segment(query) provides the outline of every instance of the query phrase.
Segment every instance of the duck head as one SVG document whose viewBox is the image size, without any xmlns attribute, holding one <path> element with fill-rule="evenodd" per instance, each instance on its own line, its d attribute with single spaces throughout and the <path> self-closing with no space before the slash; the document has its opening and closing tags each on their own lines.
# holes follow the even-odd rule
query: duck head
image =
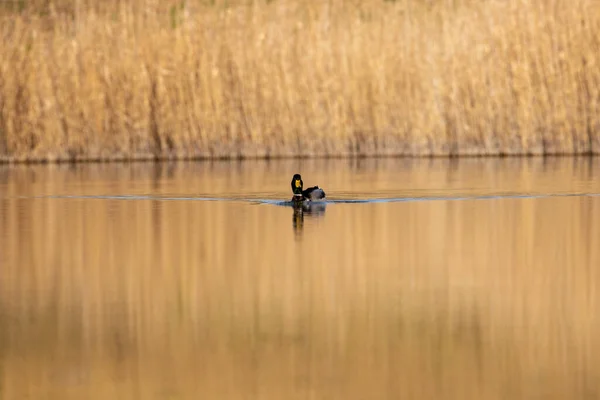
<svg viewBox="0 0 600 400">
<path fill-rule="evenodd" d="M 300 174 L 295 174 L 293 177 L 291 182 L 291 186 L 294 196 L 302 196 L 303 184 L 303 182 Z"/>
</svg>

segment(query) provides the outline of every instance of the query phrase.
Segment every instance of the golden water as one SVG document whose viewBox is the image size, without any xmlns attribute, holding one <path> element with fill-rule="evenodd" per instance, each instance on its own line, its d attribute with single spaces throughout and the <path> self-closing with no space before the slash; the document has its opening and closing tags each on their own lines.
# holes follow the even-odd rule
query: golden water
<svg viewBox="0 0 600 400">
<path fill-rule="evenodd" d="M 301 161 L 0 167 L 0 399 L 539 399 L 600 399 L 600 196 L 589 196 L 600 193 L 600 160 L 559 158 L 555 159 Z M 294 172 L 302 172 L 305 185 L 321 184 L 331 200 L 412 199 L 406 202 L 331 203 L 318 213 L 297 213 L 291 208 L 251 201 L 290 198 L 289 182 Z"/>
</svg>

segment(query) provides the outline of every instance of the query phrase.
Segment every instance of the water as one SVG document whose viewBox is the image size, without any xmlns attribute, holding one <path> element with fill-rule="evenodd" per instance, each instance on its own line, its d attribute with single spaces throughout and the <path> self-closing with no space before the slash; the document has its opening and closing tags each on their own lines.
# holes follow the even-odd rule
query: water
<svg viewBox="0 0 600 400">
<path fill-rule="evenodd" d="M 600 397 L 600 160 L 563 158 L 533 159 L 393 160 L 295 160 L 289 161 L 0 167 L 0 399 L 326 399 L 591 399 Z M 304 212 L 280 203 L 290 198 L 290 180 L 294 172 L 302 173 L 305 184 L 323 186 L 329 201 Z"/>
</svg>

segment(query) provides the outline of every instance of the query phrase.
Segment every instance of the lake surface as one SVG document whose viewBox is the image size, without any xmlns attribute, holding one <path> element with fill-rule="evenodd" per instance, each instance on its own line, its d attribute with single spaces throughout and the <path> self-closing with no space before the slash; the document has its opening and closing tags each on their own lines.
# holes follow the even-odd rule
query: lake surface
<svg viewBox="0 0 600 400">
<path fill-rule="evenodd" d="M 600 397 L 600 158 L 533 158 L 523 159 L 400 160 L 396 159 L 332 160 L 0 166 L 0 399 L 596 399 Z M 305 212 L 278 204 L 291 197 L 290 179 L 298 171 L 307 185 L 321 185 L 330 201 Z"/>
</svg>

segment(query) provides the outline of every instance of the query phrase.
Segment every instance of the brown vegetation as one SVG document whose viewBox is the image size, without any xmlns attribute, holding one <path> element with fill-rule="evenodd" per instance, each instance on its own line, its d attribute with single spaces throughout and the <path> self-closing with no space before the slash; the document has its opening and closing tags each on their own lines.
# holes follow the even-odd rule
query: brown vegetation
<svg viewBox="0 0 600 400">
<path fill-rule="evenodd" d="M 40 0 L 2 3 L 0 11 L 0 157 L 5 160 L 135 159 L 139 158 L 382 155 L 422 155 L 571 154 L 600 153 L 600 9 L 594 0 L 514 0 L 282 1 L 205 1 L 113 0 L 100 2 L 88 0 Z"/>
</svg>

